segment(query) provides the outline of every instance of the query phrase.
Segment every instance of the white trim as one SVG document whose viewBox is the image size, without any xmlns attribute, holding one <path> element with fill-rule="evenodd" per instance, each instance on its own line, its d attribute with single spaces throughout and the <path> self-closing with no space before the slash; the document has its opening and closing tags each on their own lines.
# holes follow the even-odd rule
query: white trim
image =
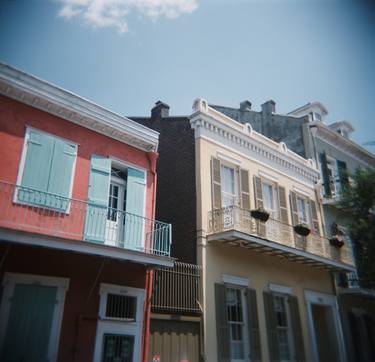
<svg viewBox="0 0 375 362">
<path fill-rule="evenodd" d="M 241 161 L 230 156 L 224 154 L 220 152 L 217 152 L 217 158 L 219 158 L 219 159 L 230 163 L 235 165 L 239 166 L 241 165 Z"/>
<path fill-rule="evenodd" d="M 269 290 L 273 292 L 278 293 L 284 294 L 293 295 L 293 288 L 278 284 L 274 283 L 269 283 Z"/>
<path fill-rule="evenodd" d="M 227 274 L 222 274 L 222 278 L 223 282 L 228 284 L 246 287 L 249 287 L 250 285 L 249 279 L 245 277 L 241 277 Z"/>
<path fill-rule="evenodd" d="M 39 129 L 32 127 L 26 126 L 23 146 L 19 166 L 18 168 L 17 181 L 16 185 L 22 188 L 22 179 L 25 167 L 26 159 L 28 148 L 28 143 L 30 136 L 30 131 L 47 135 L 47 136 L 61 140 L 66 143 L 76 146 L 76 154 L 73 162 L 70 182 L 68 199 L 72 198 L 73 187 L 76 170 L 76 164 L 78 156 L 78 148 L 79 144 L 75 142 L 69 140 L 55 135 Z M 13 197 L 13 202 L 19 204 L 26 205 L 30 205 L 29 203 L 18 200 L 17 196 L 17 186 Z M 59 210 L 59 212 L 66 214 L 70 214 L 70 208 L 71 204 L 69 200 L 67 210 Z M 39 206 L 46 209 L 57 210 L 50 207 L 47 207 L 43 205 Z"/>
<path fill-rule="evenodd" d="M 157 151 L 158 143 L 159 133 L 100 106 L 79 96 L 19 70 L 6 64 L 0 63 L 0 94 L 36 108 L 101 134 L 147 152 Z"/>
<path fill-rule="evenodd" d="M 56 300 L 57 300 L 55 309 L 53 314 L 47 360 L 52 361 L 56 361 L 57 357 L 60 333 L 65 300 L 65 294 L 69 287 L 69 278 L 62 278 L 27 274 L 11 273 L 6 272 L 2 284 L 4 288 L 2 298 L 0 310 L 0 350 L 1 350 L 5 335 L 6 328 L 11 306 L 11 301 L 16 283 L 29 284 L 36 284 L 44 286 L 50 286 L 57 287 Z"/>
<path fill-rule="evenodd" d="M 311 195 L 300 188 L 295 186 L 292 187 L 293 191 L 295 191 L 297 193 L 310 199 L 312 198 Z M 312 191 L 314 191 L 313 189 Z"/>
<path fill-rule="evenodd" d="M 91 255 L 99 255 L 121 260 L 125 260 L 147 265 L 153 265 L 169 267 L 173 267 L 174 263 L 174 259 L 167 256 L 160 256 L 130 249 L 121 248 L 89 242 L 90 241 L 79 241 L 56 238 L 49 236 L 44 236 L 18 232 L 0 228 L 0 240 L 8 241 L 20 244 L 45 247 L 54 249 L 70 251 Z"/>
<path fill-rule="evenodd" d="M 97 328 L 93 362 L 98 362 L 101 360 L 103 344 L 102 346 L 103 337 L 105 333 L 128 334 L 134 336 L 134 353 L 132 362 L 136 362 L 140 360 L 141 352 L 141 343 L 143 320 L 143 308 L 145 296 L 145 289 L 133 288 L 125 286 L 101 283 L 99 292 L 100 296 L 99 317 Z M 106 317 L 105 313 L 108 293 L 120 294 L 124 294 L 135 297 L 137 298 L 136 317 L 135 321 L 128 322 L 124 321 L 114 320 Z"/>
<path fill-rule="evenodd" d="M 318 305 L 325 306 L 331 308 L 333 320 L 337 338 L 337 347 L 339 351 L 339 361 L 344 362 L 346 361 L 346 354 L 342 328 L 339 314 L 337 300 L 334 295 L 308 290 L 304 291 L 307 311 L 308 323 L 308 327 L 311 339 L 312 351 L 313 353 L 311 357 L 313 361 L 317 362 L 319 361 L 319 357 L 316 338 L 316 333 L 314 327 L 312 312 L 311 308 L 313 304 Z"/>
<path fill-rule="evenodd" d="M 279 178 L 276 177 L 271 175 L 268 173 L 261 170 L 259 170 L 258 173 L 259 176 L 265 178 L 267 180 L 272 181 L 278 183 L 279 183 Z"/>
</svg>

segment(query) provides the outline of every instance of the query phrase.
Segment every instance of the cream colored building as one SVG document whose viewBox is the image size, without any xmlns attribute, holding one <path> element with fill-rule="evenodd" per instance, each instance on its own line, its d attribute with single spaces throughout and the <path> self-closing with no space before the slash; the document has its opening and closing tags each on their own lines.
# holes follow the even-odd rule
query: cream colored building
<svg viewBox="0 0 375 362">
<path fill-rule="evenodd" d="M 345 361 L 345 350 L 337 307 L 333 272 L 354 270 L 351 252 L 345 245 L 341 249 L 331 246 L 323 234 L 324 230 L 321 200 L 316 196 L 320 194 L 320 175 L 314 161 L 304 159 L 291 151 L 283 144 L 277 143 L 252 130 L 250 125 L 237 122 L 208 106 L 206 101 L 199 99 L 194 102 L 190 123 L 195 133 L 195 151 L 197 202 L 198 264 L 202 265 L 203 323 L 203 343 L 205 362 L 284 361 Z M 294 231 L 293 224 L 308 224 L 312 232 L 307 236 L 300 236 Z M 271 214 L 267 222 L 260 222 L 251 211 L 260 207 Z"/>
</svg>

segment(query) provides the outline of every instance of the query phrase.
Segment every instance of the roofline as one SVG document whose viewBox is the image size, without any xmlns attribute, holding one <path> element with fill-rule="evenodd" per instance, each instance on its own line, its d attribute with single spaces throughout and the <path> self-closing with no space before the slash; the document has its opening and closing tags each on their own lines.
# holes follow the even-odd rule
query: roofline
<svg viewBox="0 0 375 362">
<path fill-rule="evenodd" d="M 302 110 L 310 107 L 316 105 L 322 108 L 323 112 L 325 112 L 325 115 L 329 114 L 327 109 L 321 102 L 317 101 L 311 101 L 313 102 L 309 102 L 304 105 L 297 108 L 287 113 L 287 115 L 290 115 L 292 113 L 298 112 Z"/>
<path fill-rule="evenodd" d="M 138 123 L 98 105 L 73 93 L 11 66 L 0 62 L 0 94 L 54 115 L 61 118 L 112 138 L 147 152 L 157 151 L 158 145 L 159 133 Z"/>
</svg>

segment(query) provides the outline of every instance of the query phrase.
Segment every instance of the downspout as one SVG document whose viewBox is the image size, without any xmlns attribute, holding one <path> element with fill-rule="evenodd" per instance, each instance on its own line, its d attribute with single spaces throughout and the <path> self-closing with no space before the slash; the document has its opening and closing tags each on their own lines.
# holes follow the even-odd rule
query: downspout
<svg viewBox="0 0 375 362">
<path fill-rule="evenodd" d="M 149 345 L 150 335 L 150 328 L 151 306 L 152 291 L 153 277 L 153 269 L 147 269 L 146 274 L 146 294 L 144 311 L 143 344 L 143 359 L 142 357 L 143 362 L 147 362 L 148 360 Z M 157 181 L 156 164 L 159 154 L 156 152 L 148 152 L 147 155 L 150 165 L 150 170 L 153 175 L 153 182 L 152 205 L 152 219 L 155 219 L 155 214 L 156 204 L 155 206 L 156 197 Z"/>
</svg>

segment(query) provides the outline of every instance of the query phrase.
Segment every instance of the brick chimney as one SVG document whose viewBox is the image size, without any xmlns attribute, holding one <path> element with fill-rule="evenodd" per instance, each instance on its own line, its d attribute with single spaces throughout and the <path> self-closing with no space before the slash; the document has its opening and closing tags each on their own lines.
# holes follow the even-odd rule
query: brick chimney
<svg viewBox="0 0 375 362">
<path fill-rule="evenodd" d="M 170 109 L 169 105 L 159 100 L 159 101 L 156 102 L 154 107 L 151 110 L 151 119 L 158 119 L 166 117 L 170 116 L 169 115 L 169 109 Z"/>
<path fill-rule="evenodd" d="M 244 101 L 240 103 L 240 110 L 243 111 L 250 111 L 251 109 L 252 103 L 248 100 L 244 100 Z"/>
<path fill-rule="evenodd" d="M 269 114 L 275 113 L 276 112 L 276 108 L 275 107 L 276 103 L 272 100 L 268 100 L 268 101 L 264 103 L 261 105 L 262 113 Z"/>
</svg>

